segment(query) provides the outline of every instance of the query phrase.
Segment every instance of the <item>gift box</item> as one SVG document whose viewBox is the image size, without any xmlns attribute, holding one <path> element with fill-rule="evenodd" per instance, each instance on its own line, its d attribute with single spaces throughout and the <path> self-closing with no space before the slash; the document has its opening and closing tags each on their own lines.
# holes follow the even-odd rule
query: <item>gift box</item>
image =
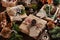
<svg viewBox="0 0 60 40">
<path fill-rule="evenodd" d="M 9 0 L 11 1 L 7 0 L 2 0 L 1 3 L 2 1 L 2 6 L 5 7 L 11 7 L 16 6 L 17 2 L 17 0 Z"/>
<path fill-rule="evenodd" d="M 25 10 L 25 7 L 23 5 L 19 5 L 14 7 L 9 7 L 7 8 L 7 12 L 13 22 L 13 20 L 18 21 L 20 21 L 18 20 L 22 21 L 22 19 L 27 17 Z"/>
<path fill-rule="evenodd" d="M 42 34 L 41 33 L 46 26 L 45 26 L 47 22 L 48 21 L 46 21 L 42 19 L 40 19 L 36 17 L 33 15 L 28 15 L 30 16 L 26 18 L 19 27 L 20 31 L 30 36 L 31 37 L 35 38 L 33 39 L 38 39 L 36 38 L 40 35 L 38 34 Z"/>
</svg>

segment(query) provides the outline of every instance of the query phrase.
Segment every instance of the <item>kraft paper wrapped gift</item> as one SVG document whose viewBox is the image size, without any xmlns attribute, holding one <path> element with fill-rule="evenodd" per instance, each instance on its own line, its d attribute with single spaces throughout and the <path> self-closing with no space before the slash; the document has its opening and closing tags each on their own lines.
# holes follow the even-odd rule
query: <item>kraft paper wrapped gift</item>
<svg viewBox="0 0 60 40">
<path fill-rule="evenodd" d="M 12 7 L 8 7 L 6 11 L 7 11 L 8 15 L 10 16 L 12 21 L 15 19 L 27 18 L 25 17 L 27 17 L 26 12 L 22 13 L 21 11 L 24 10 L 25 12 L 25 7 L 22 5 L 17 5 L 19 6 Z M 18 12 L 19 12 L 19 13 L 18 14 Z"/>
<path fill-rule="evenodd" d="M 17 0 L 9 0 L 11 1 L 7 0 L 2 0 L 1 3 L 2 1 L 2 6 L 5 7 L 11 7 L 16 6 L 17 2 Z"/>
<path fill-rule="evenodd" d="M 31 37 L 35 38 L 36 40 L 37 38 L 41 32 L 42 32 L 45 27 L 45 24 L 48 22 L 42 19 L 40 19 L 36 17 L 33 15 L 28 15 L 30 16 L 26 18 L 19 27 L 20 31 L 24 33 L 25 33 Z M 33 26 L 30 25 L 32 20 L 36 20 L 36 24 L 37 25 Z M 37 28 L 37 26 L 38 26 L 38 27 Z"/>
</svg>

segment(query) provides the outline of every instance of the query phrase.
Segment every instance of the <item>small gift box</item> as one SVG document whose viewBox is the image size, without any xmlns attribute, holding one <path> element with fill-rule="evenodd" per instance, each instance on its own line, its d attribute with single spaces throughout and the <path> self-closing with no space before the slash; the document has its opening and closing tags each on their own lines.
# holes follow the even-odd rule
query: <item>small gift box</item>
<svg viewBox="0 0 60 40">
<path fill-rule="evenodd" d="M 0 21 L 1 27 L 7 27 L 11 28 L 12 24 L 11 20 L 9 15 L 4 11 L 5 12 L 0 13 Z M 9 19 L 9 20 L 8 21 L 8 19 Z M 8 24 L 7 25 L 7 23 L 8 23 Z"/>
<path fill-rule="evenodd" d="M 5 7 L 11 7 L 16 6 L 17 0 L 2 0 L 2 6 Z"/>
<path fill-rule="evenodd" d="M 18 20 L 16 21 L 23 19 L 21 18 L 26 18 L 27 16 L 25 11 L 25 7 L 22 5 L 17 5 L 19 6 L 12 7 L 8 7 L 7 10 L 8 15 L 10 16 L 12 21 L 14 20 Z"/>
<path fill-rule="evenodd" d="M 45 4 L 36 15 L 39 17 L 44 19 L 48 21 L 52 21 L 55 20 L 56 16 L 57 16 L 59 8 L 54 6 L 55 5 L 49 4 L 51 5 Z M 49 11 L 49 9 L 50 9 L 50 10 Z"/>
<path fill-rule="evenodd" d="M 33 39 L 38 39 L 36 38 L 40 35 L 38 34 L 42 34 L 41 33 L 45 27 L 45 24 L 48 22 L 42 19 L 40 19 L 36 17 L 33 15 L 28 15 L 30 16 L 26 18 L 19 27 L 20 31 L 30 36 L 31 37 L 35 38 Z"/>
<path fill-rule="evenodd" d="M 2 37 L 6 38 L 10 38 L 12 36 L 10 36 L 12 32 L 12 30 L 6 27 L 4 28 L 3 28 L 0 34 Z"/>
</svg>

